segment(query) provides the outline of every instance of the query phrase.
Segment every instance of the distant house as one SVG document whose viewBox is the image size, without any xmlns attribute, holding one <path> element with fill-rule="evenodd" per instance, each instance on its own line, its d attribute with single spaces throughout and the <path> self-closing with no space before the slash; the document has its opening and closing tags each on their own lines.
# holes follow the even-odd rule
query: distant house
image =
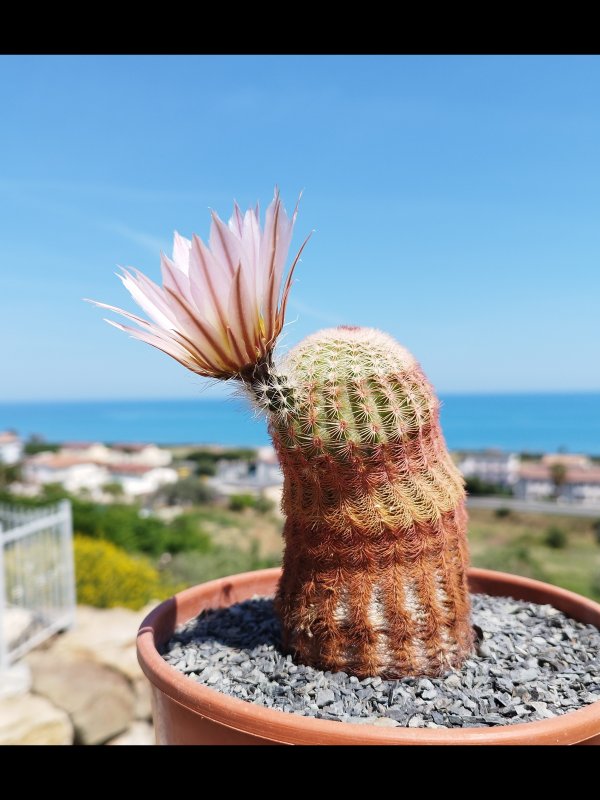
<svg viewBox="0 0 600 800">
<path fill-rule="evenodd" d="M 275 452 L 272 447 L 262 447 L 258 449 L 256 459 L 252 461 L 241 460 L 237 461 L 223 460 L 217 462 L 216 474 L 207 481 L 217 492 L 226 495 L 241 493 L 248 493 L 259 494 L 272 487 L 280 487 L 283 482 L 283 475 Z"/>
<path fill-rule="evenodd" d="M 110 449 L 111 457 L 111 461 L 121 463 L 127 463 L 138 464 L 153 467 L 157 467 L 168 466 L 172 460 L 172 455 L 169 450 L 161 448 L 154 444 L 140 443 L 119 443 L 112 444 Z"/>
<path fill-rule="evenodd" d="M 475 477 L 488 483 L 506 487 L 513 487 L 518 480 L 519 476 L 520 458 L 516 453 L 507 453 L 497 450 L 484 450 L 463 453 L 458 460 L 457 464 L 464 477 L 468 478 Z"/>
<path fill-rule="evenodd" d="M 546 456 L 538 463 L 523 464 L 520 469 L 519 479 L 515 487 L 515 495 L 521 499 L 530 500 L 542 500 L 556 496 L 561 501 L 587 505 L 600 506 L 600 467 L 596 466 L 585 456 L 564 456 L 560 454 L 555 456 Z M 553 479 L 552 466 L 556 464 L 563 464 L 567 469 L 558 487 Z"/>
<path fill-rule="evenodd" d="M 168 467 L 155 467 L 134 463 L 127 462 L 123 463 L 113 463 L 109 465 L 110 475 L 110 481 L 118 483 L 122 486 L 125 495 L 135 497 L 152 493 L 164 485 L 174 483 L 178 480 L 178 475 L 175 469 Z"/>
<path fill-rule="evenodd" d="M 64 455 L 92 461 L 104 464 L 122 464 L 127 463 L 138 464 L 150 467 L 158 467 L 170 465 L 172 458 L 170 451 L 160 448 L 154 444 L 136 443 L 116 443 L 110 446 L 95 442 L 66 442 L 61 448 L 60 453 Z"/>
<path fill-rule="evenodd" d="M 21 460 L 23 452 L 23 442 L 17 434 L 8 431 L 0 432 L 0 464 L 8 465 L 12 465 L 17 463 Z"/>
<path fill-rule="evenodd" d="M 110 449 L 103 444 L 97 442 L 75 441 L 70 441 L 63 444 L 60 449 L 60 455 L 67 457 L 84 461 L 103 463 L 107 463 L 110 458 Z"/>
<path fill-rule="evenodd" d="M 93 461 L 62 454 L 43 452 L 31 457 L 26 460 L 23 470 L 24 479 L 32 484 L 41 485 L 57 483 L 63 486 L 67 491 L 75 493 L 85 489 L 93 493 L 110 481 L 110 475 L 105 466 L 93 462 Z"/>
</svg>

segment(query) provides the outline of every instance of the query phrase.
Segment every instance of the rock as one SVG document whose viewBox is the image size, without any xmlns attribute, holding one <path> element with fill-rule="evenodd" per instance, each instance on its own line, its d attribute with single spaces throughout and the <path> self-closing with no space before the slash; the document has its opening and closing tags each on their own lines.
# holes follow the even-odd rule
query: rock
<svg viewBox="0 0 600 800">
<path fill-rule="evenodd" d="M 144 612 L 135 612 L 124 608 L 98 609 L 80 605 L 77 609 L 76 622 L 74 627 L 56 639 L 52 649 L 56 654 L 84 656 L 119 671 L 132 681 L 140 678 L 143 674 L 137 660 L 135 645 L 139 626 L 144 616 Z"/>
<path fill-rule="evenodd" d="M 329 704 L 334 702 L 335 698 L 334 692 L 328 688 L 324 690 L 320 690 L 317 694 L 316 701 L 317 707 L 321 708 Z"/>
<path fill-rule="evenodd" d="M 155 736 L 153 727 L 147 723 L 138 721 L 133 723 L 129 729 L 115 738 L 106 743 L 109 745 L 155 745 Z"/>
<path fill-rule="evenodd" d="M 444 681 L 445 685 L 451 688 L 457 688 L 461 686 L 461 677 L 456 673 L 452 673 Z"/>
<path fill-rule="evenodd" d="M 21 695 L 0 700 L 0 745 L 71 745 L 73 741 L 73 727 L 67 714 L 53 705 L 47 700 L 41 697 L 29 695 Z"/>
<path fill-rule="evenodd" d="M 400 723 L 394 719 L 389 717 L 379 717 L 374 720 L 372 724 L 377 726 L 384 727 L 399 727 Z"/>
<path fill-rule="evenodd" d="M 64 655 L 59 658 L 52 649 L 43 652 L 31 653 L 28 658 L 32 673 L 34 691 L 51 701 L 54 705 L 68 713 L 74 726 L 76 742 L 83 744 L 100 744 L 126 730 L 134 718 L 134 694 L 130 683 L 120 673 L 87 659 Z"/>
<path fill-rule="evenodd" d="M 537 669 L 517 669 L 510 672 L 510 677 L 514 684 L 519 684 L 524 683 L 538 679 L 539 673 Z"/>
<path fill-rule="evenodd" d="M 28 666 L 25 662 L 20 662 L 10 666 L 4 670 L 0 671 L 0 699 L 28 693 L 31 687 L 31 672 Z"/>
</svg>

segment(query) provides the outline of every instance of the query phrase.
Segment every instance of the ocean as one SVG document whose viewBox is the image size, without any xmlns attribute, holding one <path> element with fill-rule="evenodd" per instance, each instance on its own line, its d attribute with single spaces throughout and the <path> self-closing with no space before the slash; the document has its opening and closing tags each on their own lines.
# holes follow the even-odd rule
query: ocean
<svg viewBox="0 0 600 800">
<path fill-rule="evenodd" d="M 169 444 L 187 443 L 256 446 L 270 443 L 264 419 L 256 419 L 249 408 L 237 399 L 226 398 L 221 400 L 207 399 L 0 403 L 0 429 L 13 428 L 26 437 L 32 434 L 43 435 L 48 441 L 89 440 L 108 442 L 129 441 Z M 600 455 L 600 393 L 548 394 L 441 395 L 442 406 L 441 417 L 446 441 L 451 449 L 477 449 L 493 447 L 509 450 L 536 452 L 551 452 L 563 448 L 569 451 Z"/>
</svg>

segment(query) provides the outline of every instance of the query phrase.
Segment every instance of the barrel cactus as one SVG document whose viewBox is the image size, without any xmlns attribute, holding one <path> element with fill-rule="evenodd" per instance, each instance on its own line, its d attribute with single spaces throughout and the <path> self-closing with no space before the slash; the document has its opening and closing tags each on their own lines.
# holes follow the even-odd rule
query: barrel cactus
<svg viewBox="0 0 600 800">
<path fill-rule="evenodd" d="M 235 380 L 265 414 L 284 475 L 283 508 L 285 514 L 283 570 L 275 600 L 282 627 L 283 646 L 305 664 L 362 676 L 438 675 L 461 664 L 473 645 L 466 572 L 468 564 L 464 484 L 446 449 L 439 422 L 439 401 L 415 358 L 393 338 L 375 329 L 343 326 L 314 333 L 277 361 L 272 353 L 281 328 L 296 258 L 281 292 L 283 269 L 296 214 L 289 220 L 276 193 L 261 231 L 257 209 L 242 215 L 237 205 L 228 227 L 215 215 L 208 249 L 197 236 L 190 242 L 177 235 L 173 261 L 163 256 L 163 288 L 139 273 L 125 273 L 124 282 L 154 324 L 119 309 L 104 306 L 134 320 L 141 330 L 117 325 L 164 351 L 198 374 Z"/>
</svg>

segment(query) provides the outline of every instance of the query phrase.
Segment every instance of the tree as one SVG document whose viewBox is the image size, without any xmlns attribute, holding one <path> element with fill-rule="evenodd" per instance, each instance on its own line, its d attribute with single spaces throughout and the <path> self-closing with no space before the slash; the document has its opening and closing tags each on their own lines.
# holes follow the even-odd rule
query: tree
<svg viewBox="0 0 600 800">
<path fill-rule="evenodd" d="M 550 474 L 554 487 L 554 497 L 558 499 L 561 487 L 565 484 L 567 476 L 567 469 L 564 463 L 557 462 L 552 464 L 550 467 Z"/>
<path fill-rule="evenodd" d="M 0 463 L 0 488 L 7 488 L 11 483 L 21 481 L 21 468 L 19 464 L 7 465 Z"/>
<path fill-rule="evenodd" d="M 102 486 L 102 491 L 114 497 L 123 497 L 124 491 L 122 484 L 118 482 L 108 482 Z"/>
</svg>

